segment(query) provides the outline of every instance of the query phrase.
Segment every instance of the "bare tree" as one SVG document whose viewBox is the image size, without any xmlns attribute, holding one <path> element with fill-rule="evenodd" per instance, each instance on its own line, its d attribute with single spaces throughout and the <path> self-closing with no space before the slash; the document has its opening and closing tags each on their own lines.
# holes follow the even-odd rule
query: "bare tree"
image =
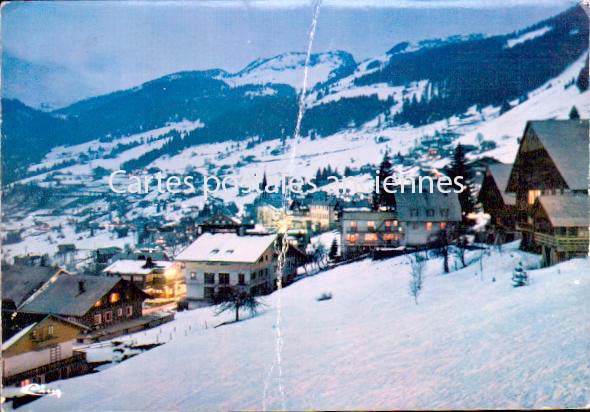
<svg viewBox="0 0 590 412">
<path fill-rule="evenodd" d="M 247 309 L 251 315 L 255 314 L 262 303 L 252 294 L 245 291 L 243 287 L 235 286 L 223 288 L 214 298 L 214 302 L 217 306 L 216 315 L 220 314 L 227 311 L 235 311 L 235 321 L 239 322 L 239 310 L 242 308 Z"/>
<path fill-rule="evenodd" d="M 423 284 L 423 274 L 426 258 L 421 255 L 417 251 L 417 253 L 408 256 L 410 263 L 410 271 L 411 277 L 409 285 L 411 294 L 414 298 L 416 304 L 418 304 L 418 296 L 422 288 Z"/>
</svg>

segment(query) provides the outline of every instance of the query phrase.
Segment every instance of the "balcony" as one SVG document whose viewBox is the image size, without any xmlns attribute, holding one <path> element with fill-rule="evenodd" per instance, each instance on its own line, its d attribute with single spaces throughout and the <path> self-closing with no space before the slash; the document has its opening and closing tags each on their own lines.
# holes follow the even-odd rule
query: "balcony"
<svg viewBox="0 0 590 412">
<path fill-rule="evenodd" d="M 538 232 L 534 232 L 534 240 L 537 244 L 557 249 L 558 251 L 573 252 L 582 252 L 588 250 L 589 240 L 587 235 L 580 237 L 555 235 Z"/>
</svg>

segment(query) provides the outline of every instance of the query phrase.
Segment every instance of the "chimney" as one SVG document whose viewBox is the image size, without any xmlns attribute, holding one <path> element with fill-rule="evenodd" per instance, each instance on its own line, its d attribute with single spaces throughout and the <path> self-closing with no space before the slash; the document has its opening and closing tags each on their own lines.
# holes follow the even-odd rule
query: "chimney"
<svg viewBox="0 0 590 412">
<path fill-rule="evenodd" d="M 85 291 L 85 285 L 83 280 L 79 280 L 78 282 L 78 286 L 79 294 L 83 294 Z"/>
</svg>

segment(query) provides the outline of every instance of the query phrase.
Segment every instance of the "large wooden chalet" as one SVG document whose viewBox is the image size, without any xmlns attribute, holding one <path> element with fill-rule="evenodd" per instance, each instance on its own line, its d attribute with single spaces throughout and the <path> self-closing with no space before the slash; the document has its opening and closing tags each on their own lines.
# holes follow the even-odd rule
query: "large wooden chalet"
<svg viewBox="0 0 590 412">
<path fill-rule="evenodd" d="M 589 229 L 590 223 L 588 193 L 589 181 L 588 177 L 589 163 L 589 120 L 549 120 L 528 122 L 508 181 L 507 191 L 515 193 L 518 216 L 517 229 L 522 235 L 522 248 L 542 254 L 544 265 L 551 265 L 570 258 L 587 256 L 589 252 Z"/>
</svg>

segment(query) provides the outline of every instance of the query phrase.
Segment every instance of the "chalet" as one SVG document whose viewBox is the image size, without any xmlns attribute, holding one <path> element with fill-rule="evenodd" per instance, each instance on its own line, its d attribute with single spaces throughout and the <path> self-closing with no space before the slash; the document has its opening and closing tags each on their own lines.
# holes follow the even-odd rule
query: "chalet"
<svg viewBox="0 0 590 412">
<path fill-rule="evenodd" d="M 73 349 L 74 344 L 81 333 L 88 331 L 88 327 L 79 323 L 54 315 L 46 315 L 28 325 L 2 342 L 2 385 L 25 385 L 31 383 L 45 383 L 60 379 L 70 378 L 89 372 L 91 368 L 87 363 L 84 352 L 78 352 Z"/>
<path fill-rule="evenodd" d="M 203 220 L 198 226 L 197 234 L 201 234 L 206 232 L 215 233 L 231 233 L 244 234 L 246 230 L 253 229 L 255 224 L 249 223 L 244 223 L 238 218 L 220 213 L 216 213 L 216 214 Z"/>
<path fill-rule="evenodd" d="M 404 234 L 400 240 L 404 246 L 421 247 L 437 241 L 441 230 L 454 231 L 461 221 L 461 208 L 457 193 L 443 193 L 435 190 L 431 193 L 427 191 L 413 193 L 410 188 L 406 188 L 403 193 L 399 192 L 395 194 L 400 231 Z"/>
<path fill-rule="evenodd" d="M 543 265 L 549 266 L 572 258 L 589 256 L 589 248 L 588 235 L 590 219 L 590 197 L 582 195 L 573 196 L 553 195 L 542 195 L 537 198 L 532 210 L 532 228 L 534 235 L 534 242 L 541 248 Z"/>
<path fill-rule="evenodd" d="M 144 300 L 150 297 L 131 283 L 116 277 L 112 277 L 62 274 L 32 296 L 18 309 L 21 316 L 35 317 L 40 314 L 51 314 L 60 316 L 68 320 L 82 324 L 91 329 L 101 331 L 95 336 L 115 336 L 122 333 L 127 333 L 133 328 L 142 329 L 142 305 Z"/>
<path fill-rule="evenodd" d="M 154 261 L 149 257 L 145 260 L 131 260 L 125 259 L 115 261 L 102 272 L 107 276 L 115 276 L 133 283 L 139 288 L 154 298 L 167 299 L 183 297 L 186 292 L 184 277 L 180 269 L 178 264 L 170 261 Z"/>
<path fill-rule="evenodd" d="M 516 228 L 522 235 L 521 248 L 543 254 L 545 264 L 550 265 L 558 261 L 576 256 L 588 255 L 589 231 L 590 222 L 584 211 L 575 211 L 575 207 L 584 207 L 587 203 L 589 182 L 588 177 L 589 163 L 589 124 L 588 120 L 562 120 L 529 121 L 526 126 L 508 182 L 507 191 L 515 194 L 518 217 Z M 559 226 L 562 222 L 568 226 Z M 574 227 L 583 228 L 574 230 Z"/>
<path fill-rule="evenodd" d="M 187 299 L 191 306 L 203 306 L 209 304 L 213 297 L 226 287 L 241 285 L 252 294 L 263 294 L 275 289 L 275 274 L 277 259 L 274 248 L 278 235 L 249 235 L 241 236 L 231 233 L 204 233 L 176 257 L 176 261 L 181 262 L 183 266 L 187 287 Z"/>
<path fill-rule="evenodd" d="M 34 294 L 56 279 L 64 271 L 58 268 L 45 266 L 35 266 L 11 265 L 2 268 L 2 333 L 3 339 L 21 329 L 28 324 L 22 324 L 27 320 L 21 320 L 16 314 L 19 308 Z"/>
<path fill-rule="evenodd" d="M 374 211 L 369 208 L 344 208 L 342 212 L 341 225 L 342 223 L 341 236 L 341 253 L 343 257 L 348 258 L 364 254 L 379 248 L 387 248 L 400 246 L 402 235 L 401 228 L 398 219 L 397 213 L 393 211 Z"/>
<path fill-rule="evenodd" d="M 506 191 L 507 186 L 512 164 L 506 164 L 499 163 L 490 165 L 486 169 L 482 185 L 478 197 L 478 201 L 482 206 L 483 210 L 491 216 L 490 229 L 495 237 L 499 237 L 499 242 L 511 241 L 518 237 L 518 233 L 516 229 L 517 212 L 515 194 Z"/>
</svg>

